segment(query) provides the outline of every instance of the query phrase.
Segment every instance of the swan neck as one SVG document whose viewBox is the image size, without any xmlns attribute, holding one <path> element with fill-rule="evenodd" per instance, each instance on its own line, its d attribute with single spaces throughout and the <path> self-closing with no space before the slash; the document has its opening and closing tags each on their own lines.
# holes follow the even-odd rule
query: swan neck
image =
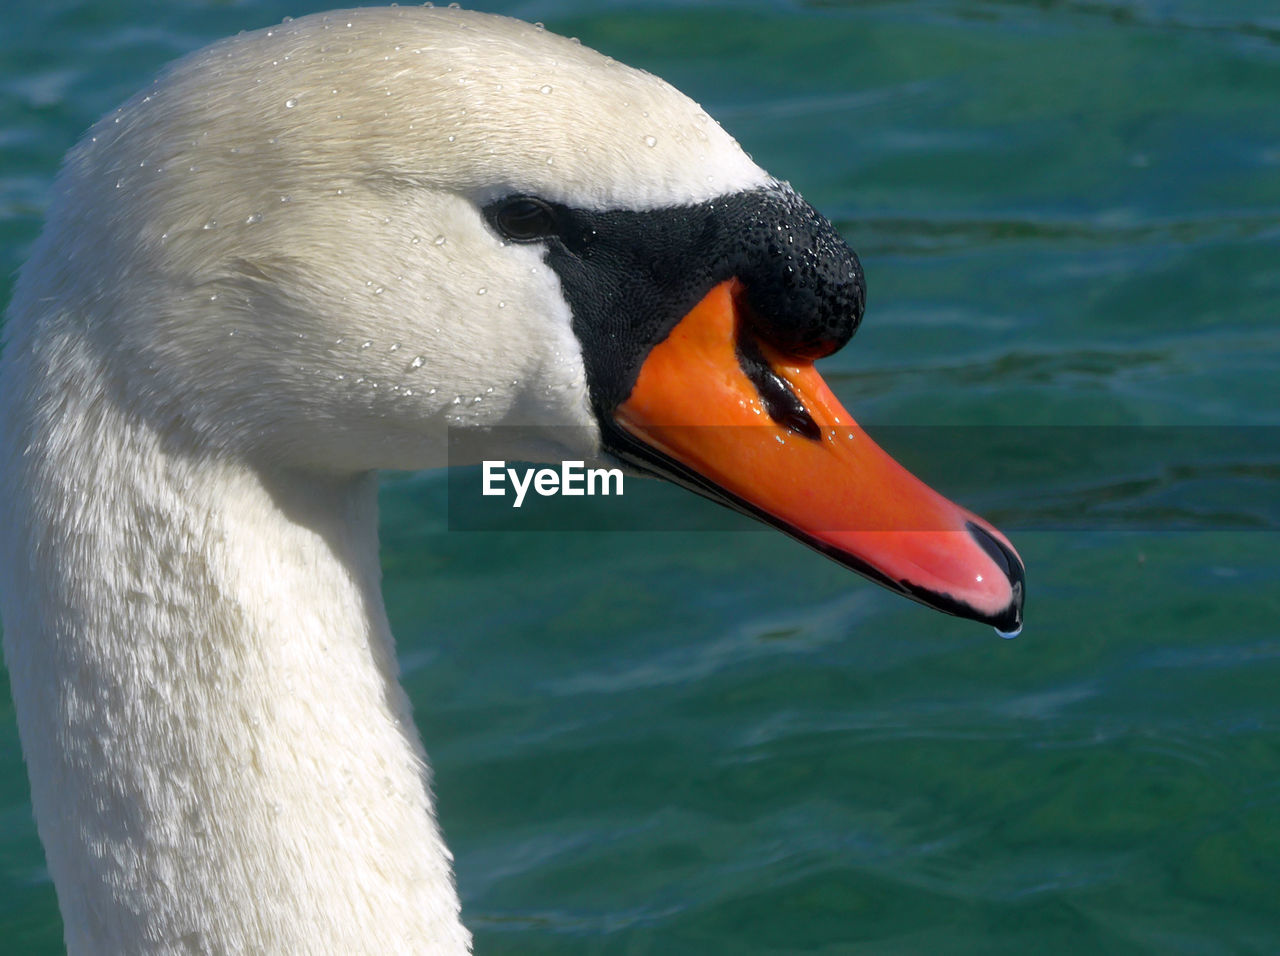
<svg viewBox="0 0 1280 956">
<path fill-rule="evenodd" d="M 446 848 L 434 819 L 424 756 L 398 676 L 394 648 L 380 594 L 374 475 L 327 476 L 266 469 L 185 446 L 175 435 L 119 408 L 93 381 L 59 382 L 36 371 L 31 351 L 12 347 L 0 370 L 6 419 L 0 429 L 0 517 L 17 537 L 0 567 L 6 654 L 37 819 L 72 952 L 469 952 Z"/>
</svg>

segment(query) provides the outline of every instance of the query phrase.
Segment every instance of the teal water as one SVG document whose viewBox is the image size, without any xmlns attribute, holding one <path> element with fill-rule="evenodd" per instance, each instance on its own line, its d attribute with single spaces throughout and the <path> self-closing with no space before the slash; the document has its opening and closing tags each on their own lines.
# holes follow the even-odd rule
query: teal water
<svg viewBox="0 0 1280 956">
<path fill-rule="evenodd" d="M 442 476 L 393 477 L 382 495 L 386 594 L 408 686 L 434 767 L 440 811 L 478 953 L 1280 953 L 1280 539 L 1232 508 L 1241 473 L 1272 502 L 1280 491 L 1278 456 L 1205 454 L 1193 431 L 1138 473 L 1089 475 L 1087 492 L 1121 502 L 1156 485 L 1186 530 L 1052 530 L 1042 488 L 999 463 L 938 456 L 918 468 L 945 492 L 949 471 L 964 472 L 992 520 L 1010 519 L 1029 575 L 1028 629 L 1015 641 L 911 605 L 770 532 L 467 533 L 447 530 Z M 667 78 L 702 102 L 757 158 L 831 217 L 863 258 L 871 291 L 867 321 L 848 349 L 822 364 L 829 382 L 866 425 L 1256 426 L 1263 437 L 1276 425 L 1280 337 L 1280 13 L 1270 0 L 936 0 L 721 3 L 526 0 L 473 5 L 536 20 Z M 38 227 L 58 158 L 96 117 L 146 83 L 163 62 L 220 36 L 321 7 L 271 2 L 51 2 L 11 7 L 0 31 L 0 304 Z M 33 825 L 6 679 L 0 692 L 0 952 L 59 952 L 60 922 Z M 661 498 L 674 527 L 712 506 L 674 492 Z"/>
</svg>

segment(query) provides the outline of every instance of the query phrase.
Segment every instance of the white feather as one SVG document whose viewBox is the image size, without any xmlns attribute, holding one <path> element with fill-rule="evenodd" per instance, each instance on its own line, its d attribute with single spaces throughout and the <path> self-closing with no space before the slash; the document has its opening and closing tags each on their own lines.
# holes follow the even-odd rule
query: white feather
<svg viewBox="0 0 1280 956">
<path fill-rule="evenodd" d="M 221 42 L 174 65 L 150 89 L 98 123 L 66 159 L 49 219 L 14 292 L 0 372 L 0 525 L 10 530 L 0 562 L 5 648 L 38 820 L 72 952 L 460 953 L 469 949 L 446 850 L 433 816 L 423 752 L 402 690 L 379 588 L 374 469 L 443 466 L 448 424 L 577 426 L 573 458 L 598 454 L 580 352 L 557 279 L 532 247 L 502 244 L 481 222 L 479 204 L 517 190 L 592 208 L 654 209 L 761 185 L 769 180 L 700 108 L 661 81 L 524 23 L 458 11 L 398 8 L 309 17 Z"/>
</svg>

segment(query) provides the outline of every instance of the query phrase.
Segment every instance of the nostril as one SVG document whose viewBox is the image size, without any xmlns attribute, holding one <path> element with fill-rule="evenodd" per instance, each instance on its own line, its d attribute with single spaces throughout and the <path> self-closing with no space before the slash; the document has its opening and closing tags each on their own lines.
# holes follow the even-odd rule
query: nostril
<svg viewBox="0 0 1280 956">
<path fill-rule="evenodd" d="M 740 326 L 737 334 L 736 351 L 740 367 L 755 388 L 767 412 L 774 422 L 813 441 L 819 441 L 822 436 L 821 430 L 791 386 L 775 371 L 761 351 L 760 347 L 751 332 Z"/>
</svg>

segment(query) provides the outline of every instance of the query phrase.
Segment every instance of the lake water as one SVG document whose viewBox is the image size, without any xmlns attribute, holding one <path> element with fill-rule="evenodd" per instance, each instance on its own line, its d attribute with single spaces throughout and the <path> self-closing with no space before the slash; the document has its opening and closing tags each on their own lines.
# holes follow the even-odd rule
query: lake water
<svg viewBox="0 0 1280 956">
<path fill-rule="evenodd" d="M 779 535 L 713 519 L 714 530 L 636 531 L 701 527 L 713 507 L 675 489 L 636 497 L 626 527 L 609 532 L 449 531 L 442 475 L 392 477 L 383 491 L 384 585 L 409 690 L 434 768 L 442 823 L 455 854 L 465 916 L 480 953 L 1280 953 L 1280 472 L 1280 13 L 1273 0 L 917 0 L 724 3 L 527 0 L 473 5 L 534 20 L 666 78 L 704 104 L 758 160 L 828 214 L 862 256 L 870 290 L 867 320 L 849 348 L 821 365 L 848 408 L 934 485 L 976 505 L 1014 537 L 1028 568 L 1027 630 L 1014 642 L 887 594 Z M 8 11 L 0 38 L 0 302 L 37 231 L 59 157 L 94 119 L 150 80 L 165 61 L 221 36 L 323 8 L 303 2 L 24 1 Z M 0 689 L 0 952 L 59 952 L 60 921 L 33 824 L 6 676 Z M 930 426 L 939 440 L 914 441 L 904 426 Z"/>
</svg>

